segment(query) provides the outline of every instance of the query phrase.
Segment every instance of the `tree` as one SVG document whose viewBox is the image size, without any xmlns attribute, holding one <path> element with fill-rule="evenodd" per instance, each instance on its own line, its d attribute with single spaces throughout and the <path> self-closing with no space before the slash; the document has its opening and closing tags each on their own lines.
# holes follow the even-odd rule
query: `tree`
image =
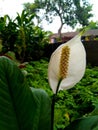
<svg viewBox="0 0 98 130">
<path fill-rule="evenodd" d="M 44 15 L 47 21 L 52 22 L 54 18 L 54 16 L 58 16 L 60 18 L 61 24 L 59 30 L 58 28 L 58 33 L 61 37 L 61 31 L 64 24 L 71 26 L 73 28 L 75 27 L 77 23 L 79 23 L 83 26 L 89 25 L 88 24 L 88 19 L 93 16 L 90 12 L 92 9 L 92 5 L 91 5 L 85 0 L 79 1 L 81 0 L 50 0 L 52 1 L 48 0 L 35 0 L 34 3 L 24 4 L 25 9 L 29 9 L 31 12 L 34 11 L 37 13 L 43 9 L 44 11 Z M 31 8 L 32 6 L 32 10 Z"/>
<path fill-rule="evenodd" d="M 35 3 L 31 4 L 28 2 L 29 3 L 24 3 L 24 8 L 28 13 L 32 14 L 32 12 L 35 16 L 37 20 L 38 25 L 39 24 L 41 20 L 39 16 L 38 17 L 37 12 L 39 12 L 39 8 L 40 8 L 39 4 Z"/>
<path fill-rule="evenodd" d="M 17 50 L 19 51 L 17 51 L 19 55 L 21 58 L 20 59 L 24 60 L 26 56 L 26 53 L 27 47 L 29 43 L 29 35 L 32 28 L 33 25 L 34 27 L 34 24 L 32 20 L 35 16 L 35 14 L 29 15 L 28 12 L 27 13 L 24 9 L 21 14 L 21 16 L 18 12 L 17 15 L 16 19 L 15 17 L 16 26 L 17 24 L 18 36 L 17 37 L 15 49 Z"/>
<path fill-rule="evenodd" d="M 95 21 L 90 21 L 89 26 L 87 26 L 91 29 L 98 29 L 98 21 L 94 22 Z"/>
<path fill-rule="evenodd" d="M 92 10 L 92 6 L 87 2 L 85 1 L 87 0 L 82 0 L 82 2 L 81 4 L 81 0 L 73 0 L 74 3 L 76 7 L 75 13 L 76 15 L 76 17 L 79 23 L 84 27 L 84 26 L 88 26 L 89 22 L 89 17 L 90 19 L 93 15 L 89 12 Z M 82 6 L 80 5 L 82 4 Z"/>
<path fill-rule="evenodd" d="M 88 29 L 86 30 L 90 29 L 88 30 L 93 29 L 98 29 L 98 21 L 94 22 L 92 19 L 89 23 L 90 24 L 86 27 L 77 28 L 77 31 L 80 31 L 84 29 L 84 30 Z"/>
</svg>

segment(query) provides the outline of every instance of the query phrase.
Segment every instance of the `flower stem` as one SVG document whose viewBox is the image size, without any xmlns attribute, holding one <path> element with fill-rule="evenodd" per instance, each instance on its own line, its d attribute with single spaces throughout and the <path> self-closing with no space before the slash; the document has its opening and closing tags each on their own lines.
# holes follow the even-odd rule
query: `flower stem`
<svg viewBox="0 0 98 130">
<path fill-rule="evenodd" d="M 52 100 L 51 111 L 51 130 L 55 129 L 54 128 L 54 112 L 55 102 L 56 94 L 53 94 Z"/>
<path fill-rule="evenodd" d="M 57 93 L 53 94 L 52 98 L 51 111 L 51 130 L 55 129 L 54 128 L 54 112 L 55 106 L 56 98 L 59 88 L 60 84 L 62 80 L 63 79 L 60 79 L 57 86 L 56 92 Z"/>
<path fill-rule="evenodd" d="M 56 94 L 54 95 L 57 95 L 59 88 L 60 84 L 62 80 L 62 79 L 63 78 L 59 79 L 59 81 L 57 85 Z"/>
</svg>

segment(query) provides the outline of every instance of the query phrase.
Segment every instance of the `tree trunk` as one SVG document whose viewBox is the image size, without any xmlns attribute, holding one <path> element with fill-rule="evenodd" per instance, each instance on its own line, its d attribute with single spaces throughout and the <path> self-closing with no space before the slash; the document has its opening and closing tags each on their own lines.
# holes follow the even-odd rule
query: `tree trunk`
<svg viewBox="0 0 98 130">
<path fill-rule="evenodd" d="M 62 39 L 62 35 L 61 30 L 62 32 L 63 23 L 61 23 L 61 25 L 59 29 L 58 28 L 58 33 L 60 40 Z"/>
</svg>

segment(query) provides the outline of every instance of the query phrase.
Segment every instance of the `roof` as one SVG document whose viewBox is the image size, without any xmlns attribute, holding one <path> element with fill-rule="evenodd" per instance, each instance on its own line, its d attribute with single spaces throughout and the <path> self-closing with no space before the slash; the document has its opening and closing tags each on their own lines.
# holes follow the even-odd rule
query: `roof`
<svg viewBox="0 0 98 130">
<path fill-rule="evenodd" d="M 88 30 L 86 33 L 85 32 L 83 36 L 89 36 L 93 35 L 94 36 L 98 36 L 98 29 L 90 29 L 92 30 Z M 78 31 L 74 32 L 70 32 L 62 33 L 62 37 L 73 37 L 79 33 Z M 60 34 L 56 33 L 52 35 L 51 38 L 56 38 L 60 36 L 58 35 Z"/>
<path fill-rule="evenodd" d="M 65 32 L 67 33 L 62 33 L 62 37 L 66 37 L 64 36 L 69 37 L 73 37 L 79 33 L 77 32 Z M 53 35 L 52 33 L 51 38 L 55 38 L 59 37 L 59 34 L 57 33 L 54 34 Z"/>
<path fill-rule="evenodd" d="M 85 35 L 83 36 L 93 36 L 91 35 L 96 36 L 98 36 L 98 29 L 91 29 L 93 30 L 89 30 L 83 34 Z"/>
</svg>

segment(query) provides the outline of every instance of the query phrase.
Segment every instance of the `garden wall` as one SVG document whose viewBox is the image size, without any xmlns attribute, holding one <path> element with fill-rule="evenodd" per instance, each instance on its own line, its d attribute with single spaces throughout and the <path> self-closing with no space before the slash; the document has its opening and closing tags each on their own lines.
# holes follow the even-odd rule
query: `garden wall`
<svg viewBox="0 0 98 130">
<path fill-rule="evenodd" d="M 86 50 L 87 59 L 87 63 L 89 63 L 94 66 L 98 66 L 98 41 L 87 41 L 83 42 L 83 44 Z"/>
<path fill-rule="evenodd" d="M 88 63 L 91 64 L 93 66 L 98 66 L 98 41 L 84 41 L 83 44 L 85 48 L 86 52 L 87 65 Z M 55 43 L 53 44 L 49 44 L 45 49 L 45 54 L 49 59 L 52 53 L 56 48 L 62 44 L 64 43 Z"/>
</svg>

